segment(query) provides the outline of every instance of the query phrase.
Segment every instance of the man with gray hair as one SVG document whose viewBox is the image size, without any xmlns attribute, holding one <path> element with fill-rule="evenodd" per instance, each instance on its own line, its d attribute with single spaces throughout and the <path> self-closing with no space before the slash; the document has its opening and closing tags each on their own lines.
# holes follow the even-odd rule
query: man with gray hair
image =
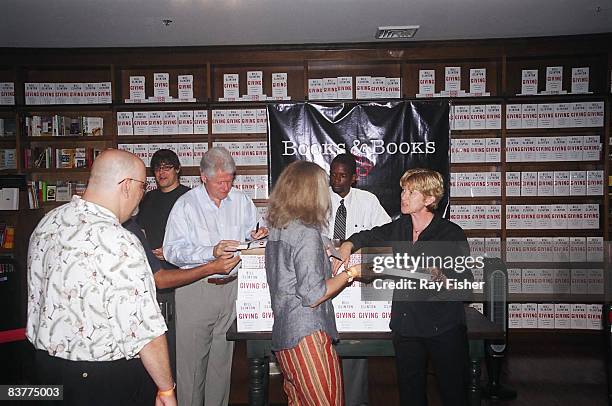
<svg viewBox="0 0 612 406">
<path fill-rule="evenodd" d="M 200 172 L 203 185 L 187 192 L 177 200 L 170 213 L 167 224 L 163 245 L 163 253 L 167 261 L 183 268 L 189 268 L 220 258 L 231 258 L 240 242 L 249 239 L 258 239 L 267 235 L 267 229 L 262 227 L 256 231 L 257 213 L 252 200 L 243 192 L 232 187 L 236 169 L 234 160 L 226 149 L 215 147 L 205 153 L 200 164 Z M 176 289 L 176 326 L 178 399 L 182 406 L 202 406 L 203 402 L 206 406 L 227 405 L 229 399 L 233 343 L 226 340 L 225 335 L 235 317 L 235 303 L 237 292 L 236 273 L 231 271 L 229 275 L 214 275 Z"/>
</svg>

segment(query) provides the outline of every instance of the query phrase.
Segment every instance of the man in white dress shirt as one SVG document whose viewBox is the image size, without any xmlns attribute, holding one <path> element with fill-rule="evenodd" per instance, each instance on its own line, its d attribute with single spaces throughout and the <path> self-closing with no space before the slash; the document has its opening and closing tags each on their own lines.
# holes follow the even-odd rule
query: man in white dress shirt
<svg viewBox="0 0 612 406">
<path fill-rule="evenodd" d="M 328 236 L 334 239 L 345 240 L 354 233 L 388 223 L 392 220 L 384 209 L 375 195 L 367 191 L 350 187 L 357 181 L 355 157 L 349 154 L 340 154 L 334 158 L 330 166 L 330 180 L 332 209 L 329 225 Z M 344 358 L 343 363 L 344 384 L 345 392 L 345 402 L 347 406 L 359 406 L 368 404 L 368 369 L 367 358 Z"/>
<path fill-rule="evenodd" d="M 232 187 L 236 169 L 235 162 L 225 148 L 212 148 L 204 154 L 200 164 L 200 171 L 203 185 L 187 192 L 177 200 L 169 215 L 163 245 L 163 253 L 167 261 L 181 268 L 189 268 L 220 258 L 230 258 L 239 243 L 251 238 L 258 239 L 267 235 L 267 229 L 262 227 L 256 233 L 257 213 L 252 200 L 243 192 Z M 227 405 L 229 400 L 233 343 L 226 340 L 225 335 L 235 317 L 235 303 L 237 292 L 235 268 L 229 275 L 214 275 L 176 289 L 176 337 L 178 398 L 181 406 L 208 406 Z"/>
</svg>

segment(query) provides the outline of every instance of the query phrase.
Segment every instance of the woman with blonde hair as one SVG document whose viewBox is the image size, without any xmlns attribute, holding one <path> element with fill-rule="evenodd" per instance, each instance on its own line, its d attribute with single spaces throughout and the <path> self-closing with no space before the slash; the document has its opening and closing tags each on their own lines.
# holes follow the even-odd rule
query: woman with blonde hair
<svg viewBox="0 0 612 406">
<path fill-rule="evenodd" d="M 266 270 L 274 316 L 272 336 L 272 347 L 284 376 L 284 390 L 289 400 L 289 405 L 344 405 L 341 373 L 338 356 L 331 342 L 338 337 L 333 306 L 330 300 L 355 278 L 360 276 L 360 270 L 351 268 L 332 277 L 331 267 L 322 238 L 329 217 L 330 203 L 327 173 L 316 164 L 304 161 L 298 161 L 291 164 L 284 170 L 276 183 L 270 196 L 267 220 L 270 230 L 266 251 Z"/>
<path fill-rule="evenodd" d="M 430 359 L 436 375 L 442 406 L 468 406 L 469 364 L 469 351 L 463 301 L 469 298 L 471 291 L 462 292 L 458 289 L 446 288 L 441 290 L 416 288 L 409 290 L 394 290 L 390 325 L 393 335 L 400 404 L 404 406 L 427 406 L 427 364 Z M 444 180 L 440 173 L 432 170 L 419 168 L 406 171 L 400 180 L 401 192 L 401 216 L 390 223 L 352 235 L 339 249 L 340 255 L 346 262 L 352 250 L 368 246 L 393 245 L 395 254 L 407 254 L 415 258 L 444 259 L 437 267 L 425 267 L 431 274 L 431 280 L 439 283 L 443 286 L 449 286 L 448 280 L 472 280 L 471 270 L 456 265 L 469 256 L 469 247 L 464 231 L 457 225 L 434 212 L 444 193 Z M 341 265 L 342 261 L 338 261 L 333 267 Z M 446 257 L 454 260 L 447 263 Z"/>
</svg>

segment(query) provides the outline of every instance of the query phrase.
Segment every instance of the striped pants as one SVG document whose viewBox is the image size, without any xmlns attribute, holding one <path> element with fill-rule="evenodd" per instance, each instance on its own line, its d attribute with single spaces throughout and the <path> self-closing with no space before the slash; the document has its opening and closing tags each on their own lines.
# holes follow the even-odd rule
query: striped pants
<svg viewBox="0 0 612 406">
<path fill-rule="evenodd" d="M 288 406 L 344 406 L 342 379 L 339 359 L 329 336 L 323 332 L 318 331 L 301 339 L 296 347 L 275 352 L 278 363 L 284 376 L 283 388 L 288 398 Z"/>
</svg>

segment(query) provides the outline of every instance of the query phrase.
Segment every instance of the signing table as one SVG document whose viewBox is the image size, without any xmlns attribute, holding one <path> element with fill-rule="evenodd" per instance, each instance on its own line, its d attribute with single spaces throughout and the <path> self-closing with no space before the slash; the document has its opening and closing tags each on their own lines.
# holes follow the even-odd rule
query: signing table
<svg viewBox="0 0 612 406">
<path fill-rule="evenodd" d="M 271 332 L 237 332 L 235 322 L 227 334 L 227 339 L 233 341 L 246 341 L 249 372 L 249 405 L 254 406 L 268 405 L 268 376 L 271 351 Z M 472 406 L 479 406 L 481 401 L 480 384 L 481 370 L 480 363 L 485 354 L 484 347 L 484 339 L 499 339 L 505 337 L 502 329 L 491 322 L 473 308 L 466 308 L 466 315 L 468 334 L 470 342 L 471 376 L 470 393 Z M 378 332 L 374 333 L 360 332 L 346 332 L 340 334 L 340 342 L 335 346 L 340 357 L 361 357 L 394 356 L 391 332 Z"/>
</svg>

